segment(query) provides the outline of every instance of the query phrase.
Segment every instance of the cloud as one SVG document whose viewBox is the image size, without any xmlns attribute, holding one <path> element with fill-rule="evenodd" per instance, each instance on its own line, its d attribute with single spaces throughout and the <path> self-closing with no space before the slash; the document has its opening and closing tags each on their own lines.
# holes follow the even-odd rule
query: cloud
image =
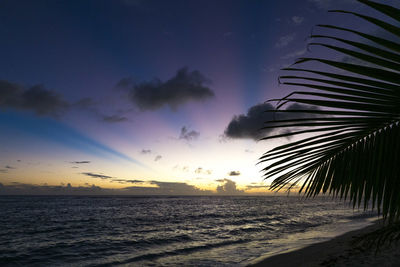
<svg viewBox="0 0 400 267">
<path fill-rule="evenodd" d="M 102 122 L 113 123 L 126 121 L 129 120 L 125 117 L 117 115 L 103 115 L 96 107 L 97 103 L 91 98 L 84 98 L 74 103 L 69 103 L 58 93 L 52 90 L 47 89 L 41 84 L 28 87 L 24 86 L 4 80 L 0 80 L 0 110 L 5 109 L 24 110 L 33 112 L 37 115 L 42 116 L 49 116 L 57 118 L 63 115 L 67 111 L 73 109 L 80 109 L 92 112 L 101 119 Z"/>
<path fill-rule="evenodd" d="M 73 164 L 88 164 L 92 162 L 90 161 L 73 161 L 69 163 Z"/>
<path fill-rule="evenodd" d="M 198 71 L 189 71 L 188 68 L 183 68 L 178 70 L 175 76 L 164 82 L 159 79 L 155 79 L 151 81 L 139 83 L 135 83 L 130 79 L 122 79 L 117 86 L 129 89 L 129 95 L 132 102 L 138 106 L 141 111 L 161 109 L 164 106 L 168 106 L 173 110 L 186 103 L 192 101 L 202 101 L 214 97 L 214 92 L 207 86 L 210 82 L 203 74 Z"/>
<path fill-rule="evenodd" d="M 117 182 L 123 184 L 129 184 L 127 183 L 134 184 L 143 183 L 146 182 L 142 180 L 138 180 L 134 179 L 132 180 L 118 179 L 113 179 L 112 182 Z"/>
<path fill-rule="evenodd" d="M 264 189 L 268 189 L 268 186 L 264 185 L 248 185 L 247 184 L 246 189 L 262 189 L 260 188 Z"/>
<path fill-rule="evenodd" d="M 145 155 L 146 154 L 151 154 L 152 152 L 152 150 L 148 149 L 142 149 L 140 153 Z"/>
<path fill-rule="evenodd" d="M 154 160 L 154 161 L 158 161 L 162 159 L 162 156 L 161 155 L 157 155 Z"/>
<path fill-rule="evenodd" d="M 299 57 L 305 54 L 306 53 L 306 49 L 301 49 L 303 50 L 299 50 L 285 55 L 280 58 L 282 59 L 289 59 Z"/>
<path fill-rule="evenodd" d="M 198 139 L 199 135 L 200 137 L 200 132 L 194 131 L 195 130 L 189 131 L 185 126 L 181 128 L 181 130 L 180 134 L 179 139 L 182 139 L 188 141 L 192 141 Z"/>
<path fill-rule="evenodd" d="M 224 184 L 217 186 L 216 190 L 218 194 L 225 195 L 233 195 L 244 194 L 244 191 L 236 188 L 236 182 L 233 181 L 229 179 L 220 179 L 215 181 L 221 182 L 225 183 Z"/>
<path fill-rule="evenodd" d="M 27 110 L 31 111 L 38 115 L 42 116 L 47 115 L 57 117 L 64 113 L 68 109 L 69 105 L 58 93 L 47 89 L 42 85 L 36 85 L 29 87 L 24 87 L 18 84 L 3 80 L 0 80 L 0 108 L 6 109 Z"/>
<path fill-rule="evenodd" d="M 238 171 L 232 171 L 227 174 L 230 176 L 239 176 L 242 174 Z"/>
<path fill-rule="evenodd" d="M 298 16 L 293 16 L 291 19 L 293 23 L 297 24 L 295 25 L 299 25 L 304 21 L 304 17 Z"/>
<path fill-rule="evenodd" d="M 167 182 L 155 181 L 151 181 L 150 183 L 157 186 L 158 187 L 152 189 L 154 193 L 158 194 L 171 195 L 203 195 L 208 194 L 206 195 L 212 194 L 212 192 L 208 190 L 202 190 L 196 187 L 197 186 L 190 185 L 186 183 L 176 182 Z"/>
<path fill-rule="evenodd" d="M 8 169 L 16 169 L 16 168 L 9 165 L 6 165 L 5 168 Z"/>
<path fill-rule="evenodd" d="M 247 114 L 243 114 L 234 116 L 224 131 L 224 135 L 229 138 L 236 139 L 249 139 L 258 140 L 274 133 L 276 129 L 266 129 L 262 131 L 260 130 L 263 126 L 265 121 L 268 121 L 284 119 L 292 119 L 310 117 L 316 116 L 312 114 L 302 113 L 286 113 L 264 112 L 267 111 L 271 111 L 275 110 L 275 107 L 269 103 L 265 103 L 263 104 L 259 104 L 252 107 L 248 110 Z M 316 107 L 312 107 L 295 103 L 288 106 L 287 110 L 310 109 L 316 109 Z"/>
<path fill-rule="evenodd" d="M 280 48 L 284 47 L 288 45 L 293 41 L 294 41 L 295 37 L 296 37 L 296 33 L 292 33 L 287 35 L 286 35 L 279 38 L 275 45 L 276 48 Z"/>
<path fill-rule="evenodd" d="M 121 122 L 128 121 L 128 118 L 127 118 L 123 116 L 118 115 L 114 115 L 106 116 L 108 115 L 103 115 L 102 121 L 103 120 L 105 122 L 112 123 L 116 123 Z"/>
<path fill-rule="evenodd" d="M 113 177 L 101 174 L 97 174 L 89 172 L 83 172 L 85 173 L 81 173 L 92 178 L 108 179 L 112 179 Z"/>
<path fill-rule="evenodd" d="M 214 193 L 209 190 L 204 190 L 200 189 L 195 186 L 184 183 L 174 182 L 151 181 L 149 186 L 131 186 L 119 189 L 104 188 L 94 185 L 85 184 L 85 186 L 72 186 L 71 184 L 63 185 L 42 185 L 26 184 L 14 182 L 9 185 L 4 185 L 0 183 L 0 195 L 211 195 Z M 139 180 L 125 180 L 129 183 L 140 183 Z"/>
<path fill-rule="evenodd" d="M 202 167 L 198 167 L 195 171 L 196 174 L 203 174 L 208 175 L 212 174 L 212 170 L 204 170 Z"/>
<path fill-rule="evenodd" d="M 86 187 L 81 186 L 73 187 L 69 182 L 66 186 L 62 185 L 56 186 L 42 185 L 26 184 L 14 182 L 9 185 L 4 185 L 0 184 L 0 195 L 89 195 L 110 194 L 115 190 L 109 189 L 103 189 L 98 186 L 93 185 L 89 186 L 84 186 Z"/>
</svg>

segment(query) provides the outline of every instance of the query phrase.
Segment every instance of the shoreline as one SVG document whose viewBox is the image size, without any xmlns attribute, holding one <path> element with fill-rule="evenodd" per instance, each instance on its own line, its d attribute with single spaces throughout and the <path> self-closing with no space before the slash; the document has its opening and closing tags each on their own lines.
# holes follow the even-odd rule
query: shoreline
<svg viewBox="0 0 400 267">
<path fill-rule="evenodd" d="M 358 237 L 378 229 L 382 224 L 382 220 L 378 220 L 372 224 L 360 229 L 351 231 L 335 237 L 327 241 L 312 244 L 301 248 L 288 251 L 283 253 L 270 256 L 262 256 L 254 260 L 247 266 L 252 267 L 276 266 L 285 267 L 290 267 L 295 266 L 297 267 L 328 266 L 400 266 L 400 246 L 396 244 L 386 247 L 375 256 L 375 248 L 370 248 L 366 249 L 361 246 L 355 246 L 351 243 Z"/>
</svg>

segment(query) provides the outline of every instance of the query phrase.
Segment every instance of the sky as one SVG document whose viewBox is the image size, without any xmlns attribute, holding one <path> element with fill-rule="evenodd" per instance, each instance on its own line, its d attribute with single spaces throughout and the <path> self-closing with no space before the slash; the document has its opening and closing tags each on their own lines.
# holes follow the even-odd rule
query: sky
<svg viewBox="0 0 400 267">
<path fill-rule="evenodd" d="M 278 85 L 280 69 L 291 64 L 298 58 L 313 52 L 307 51 L 307 39 L 317 23 L 350 24 L 355 27 L 363 24 L 360 20 L 341 14 L 328 14 L 327 10 L 333 8 L 370 11 L 351 0 L 282 0 L 278 1 L 242 0 L 192 0 L 129 0 L 43 1 L 1 0 L 0 5 L 0 174 L 0 193 L 48 193 L 167 194 L 231 194 L 268 193 L 267 185 L 271 182 L 262 180 L 261 165 L 256 165 L 263 152 L 290 140 L 258 141 L 261 137 L 274 133 L 257 131 L 266 119 L 264 110 L 273 108 L 266 100 L 285 96 L 293 89 Z"/>
</svg>

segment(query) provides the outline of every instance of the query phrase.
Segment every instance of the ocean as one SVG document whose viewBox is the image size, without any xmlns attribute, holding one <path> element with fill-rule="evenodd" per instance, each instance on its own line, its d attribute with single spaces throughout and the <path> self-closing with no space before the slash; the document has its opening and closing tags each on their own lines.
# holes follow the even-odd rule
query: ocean
<svg viewBox="0 0 400 267">
<path fill-rule="evenodd" d="M 296 196 L 274 196 L 252 197 L 248 196 L 220 197 L 216 196 L 176 197 L 132 197 L 110 196 L 99 197 L 89 196 L 0 196 L 0 266 L 190 266 L 245 266 L 261 255 L 271 255 L 325 240 L 347 231 L 363 227 L 370 223 L 376 214 L 354 210 L 347 204 L 327 198 L 304 199 Z"/>
</svg>

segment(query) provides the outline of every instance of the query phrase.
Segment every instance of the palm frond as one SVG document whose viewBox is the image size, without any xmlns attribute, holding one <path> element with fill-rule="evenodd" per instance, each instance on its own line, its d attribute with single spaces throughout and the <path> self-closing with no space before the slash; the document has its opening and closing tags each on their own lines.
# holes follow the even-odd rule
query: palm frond
<svg viewBox="0 0 400 267">
<path fill-rule="evenodd" d="M 284 71 L 296 73 L 279 77 L 280 83 L 309 90 L 296 91 L 281 99 L 275 99 L 278 103 L 276 113 L 301 113 L 310 115 L 299 119 L 283 119 L 265 122 L 264 129 L 293 129 L 289 132 L 278 133 L 272 136 L 266 136 L 263 140 L 301 135 L 306 136 L 268 151 L 260 159 L 260 163 L 265 164 L 263 171 L 265 179 L 273 179 L 270 189 L 277 190 L 302 183 L 301 192 L 310 197 L 323 193 L 328 193 L 341 198 L 350 199 L 355 206 L 367 208 L 371 205 L 390 222 L 398 220 L 400 216 L 400 63 L 400 43 L 352 29 L 330 25 L 317 25 L 323 29 L 330 29 L 339 32 L 351 33 L 358 38 L 362 37 L 365 41 L 355 41 L 328 34 L 315 34 L 311 36 L 315 41 L 308 45 L 319 46 L 355 59 L 357 63 L 352 63 L 316 57 L 301 58 L 295 62 L 295 66 L 310 62 L 317 62 L 338 71 L 326 71 L 291 66 Z M 356 16 L 395 35 L 400 37 L 400 28 L 382 20 L 354 12 L 339 10 L 333 12 Z M 387 5 L 367 0 L 358 1 L 400 23 L 400 9 Z M 311 109 L 280 109 L 289 103 L 307 104 L 317 108 Z M 326 41 L 333 41 L 339 44 L 331 44 Z"/>
</svg>

